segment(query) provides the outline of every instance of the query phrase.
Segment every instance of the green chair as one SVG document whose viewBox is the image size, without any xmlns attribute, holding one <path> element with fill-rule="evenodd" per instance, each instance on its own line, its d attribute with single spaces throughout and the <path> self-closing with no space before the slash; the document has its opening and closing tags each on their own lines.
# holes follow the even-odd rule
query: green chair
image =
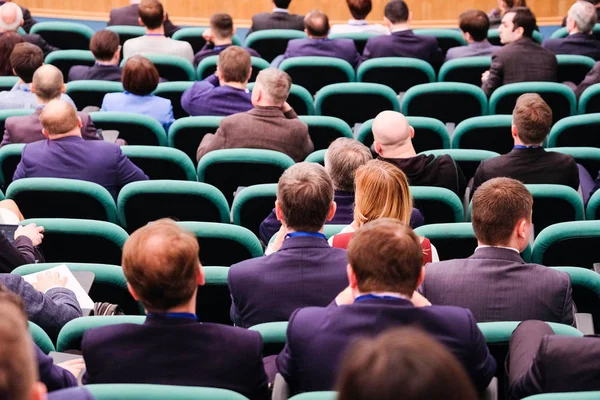
<svg viewBox="0 0 600 400">
<path fill-rule="evenodd" d="M 337 392 L 333 391 L 319 391 L 315 392 L 308 392 L 299 394 L 294 396 L 289 399 L 291 400 L 336 400 L 338 396 Z"/>
<path fill-rule="evenodd" d="M 34 25 L 30 31 L 30 34 L 35 34 L 39 35 L 50 45 L 62 49 L 71 49 L 88 50 L 91 39 L 95 31 L 85 24 L 64 21 L 56 22 L 39 22 Z"/>
<path fill-rule="evenodd" d="M 146 318 L 146 315 L 141 316 L 103 316 L 81 317 L 68 322 L 61 330 L 59 334 L 56 347 L 58 352 L 65 352 L 68 350 L 81 350 L 81 341 L 86 331 L 90 329 L 107 326 L 122 324 L 143 324 Z"/>
<path fill-rule="evenodd" d="M 229 269 L 228 267 L 210 266 L 203 266 L 202 269 L 204 274 L 205 282 L 204 286 L 199 286 L 196 299 L 196 312 L 197 316 L 201 322 L 217 323 L 227 325 L 232 325 L 230 314 L 231 302 L 232 302 L 227 280 Z"/>
<path fill-rule="evenodd" d="M 597 400 L 600 396 L 600 391 L 587 391 L 585 392 L 571 392 L 551 393 L 541 394 L 537 395 L 529 396 L 522 400 Z"/>
<path fill-rule="evenodd" d="M 528 93 L 536 93 L 540 95 L 553 111 L 553 124 L 561 119 L 576 114 L 576 98 L 574 92 L 567 86 L 561 83 L 549 82 L 523 82 L 504 85 L 495 90 L 492 94 L 489 100 L 489 115 L 502 114 L 512 114 L 514 107 L 519 96 Z"/>
<path fill-rule="evenodd" d="M 377 58 L 368 60 L 360 64 L 357 70 L 357 81 L 382 84 L 390 87 L 397 93 L 405 92 L 410 88 L 416 85 L 421 84 L 435 82 L 436 78 L 435 71 L 431 65 L 425 61 L 411 58 L 391 57 Z"/>
<path fill-rule="evenodd" d="M 75 219 L 57 219 L 39 218 L 22 221 L 22 225 L 34 223 L 45 228 L 43 242 L 41 246 L 46 262 L 73 262 L 98 263 L 120 265 L 122 248 L 128 237 L 127 233 L 117 225 L 102 221 Z"/>
<path fill-rule="evenodd" d="M 508 343 L 510 340 L 513 332 L 521 322 L 519 321 L 504 321 L 500 322 L 489 322 L 477 323 L 477 325 L 483 334 L 488 345 L 502 343 Z M 576 337 L 581 337 L 584 335 L 578 330 L 571 326 L 558 323 L 547 322 L 554 331 L 556 335 Z"/>
<path fill-rule="evenodd" d="M 566 27 L 561 27 L 552 33 L 551 38 L 552 39 L 561 39 L 566 37 L 569 35 Z"/>
<path fill-rule="evenodd" d="M 128 231 L 133 232 L 151 222 L 163 218 L 171 218 L 177 221 L 190 221 L 230 223 L 229 207 L 225 198 L 221 192 L 210 185 L 198 182 L 160 180 L 156 181 L 141 181 L 131 183 L 122 188 L 118 200 L 118 213 L 120 225 Z"/>
<path fill-rule="evenodd" d="M 168 142 L 166 133 L 162 125 L 155 118 L 145 115 L 134 113 L 116 111 L 90 112 L 90 116 L 94 124 L 98 129 L 119 131 L 119 138 L 125 140 L 130 145 L 166 146 Z"/>
<path fill-rule="evenodd" d="M 192 63 L 188 60 L 182 57 L 170 55 L 158 54 L 150 54 L 146 53 L 142 55 L 149 59 L 154 64 L 158 71 L 160 76 L 170 82 L 183 81 L 195 81 L 196 77 L 196 72 Z M 121 67 L 125 66 L 127 59 L 123 59 L 121 63 Z"/>
<path fill-rule="evenodd" d="M 600 126 L 600 112 L 593 114 L 587 114 L 567 117 L 555 123 L 552 128 L 548 140 L 548 147 L 600 147 L 600 136 L 599 132 Z"/>
<path fill-rule="evenodd" d="M 339 83 L 324 87 L 317 94 L 315 100 L 316 115 L 325 115 L 337 117 L 345 121 L 348 125 L 352 126 L 356 123 L 361 123 L 369 119 L 373 118 L 382 111 L 387 110 L 400 111 L 398 99 L 394 90 L 384 85 L 369 83 Z"/>
<path fill-rule="evenodd" d="M 112 26 L 107 26 L 105 29 L 109 30 L 118 34 L 121 46 L 128 40 L 137 37 L 144 36 L 146 31 L 145 27 L 141 26 L 114 25 Z"/>
<path fill-rule="evenodd" d="M 342 224 L 326 224 L 324 227 L 324 233 L 325 235 L 328 239 L 337 234 L 341 233 L 341 231 L 348 225 Z"/>
<path fill-rule="evenodd" d="M 58 50 L 50 53 L 45 57 L 45 64 L 50 64 L 56 66 L 62 73 L 66 83 L 68 80 L 69 72 L 72 66 L 78 65 L 87 66 L 93 66 L 96 61 L 94 56 L 90 50 Z"/>
<path fill-rule="evenodd" d="M 565 222 L 553 225 L 548 227 L 539 233 L 534 243 L 532 261 L 535 263 L 548 266 L 560 266 L 567 265 L 585 268 L 592 269 L 594 263 L 598 262 L 596 251 L 600 245 L 600 221 L 583 221 Z"/>
<path fill-rule="evenodd" d="M 485 150 L 457 149 L 444 149 L 442 150 L 433 150 L 425 151 L 418 154 L 429 154 L 437 156 L 444 155 L 446 154 L 451 156 L 455 162 L 460 168 L 468 181 L 475 176 L 474 175 L 481 161 L 484 160 L 499 156 L 501 154 Z"/>
<path fill-rule="evenodd" d="M 10 91 L 20 79 L 16 76 L 1 76 L 0 79 L 0 91 Z"/>
<path fill-rule="evenodd" d="M 594 66 L 595 60 L 590 57 L 578 55 L 569 55 L 561 54 L 556 56 L 558 64 L 557 76 L 557 82 L 572 82 L 577 85 L 582 82 L 585 77 Z"/>
<path fill-rule="evenodd" d="M 249 230 L 240 226 L 229 224 L 202 222 L 177 222 L 181 227 L 190 231 L 195 234 L 200 246 L 200 259 L 202 264 L 209 265 L 230 266 L 236 263 L 252 258 L 263 256 L 263 249 L 257 237 Z"/>
<path fill-rule="evenodd" d="M 312 162 L 317 163 L 323 166 L 324 166 L 324 161 L 327 150 L 328 149 L 321 149 L 323 150 L 318 150 L 310 154 L 304 161 L 307 162 Z"/>
<path fill-rule="evenodd" d="M 171 126 L 168 133 L 168 143 L 169 147 L 173 147 L 182 151 L 196 164 L 196 152 L 204 136 L 208 133 L 214 133 L 216 132 L 223 117 L 207 116 L 199 117 L 187 117 L 176 120 Z"/>
<path fill-rule="evenodd" d="M 279 55 L 284 54 L 289 40 L 305 38 L 307 37 L 304 32 L 285 29 L 272 29 L 253 32 L 246 37 L 245 42 L 245 46 L 253 49 L 259 53 L 263 59 L 270 63 Z"/>
<path fill-rule="evenodd" d="M 513 150 L 514 142 L 511 131 L 512 123 L 512 115 L 492 115 L 488 116 L 475 117 L 465 120 L 456 126 L 452 140 L 452 148 L 461 149 L 478 149 L 492 151 L 502 154 L 505 154 Z"/>
<path fill-rule="evenodd" d="M 207 28 L 184 28 L 180 29 L 173 34 L 172 39 L 189 42 L 193 49 L 195 55 L 197 53 L 205 46 L 206 42 L 202 35 Z M 232 38 L 233 45 L 240 46 L 242 45 L 240 40 L 235 34 Z"/>
<path fill-rule="evenodd" d="M 450 82 L 440 82 L 436 83 L 423 84 L 413 87 L 406 92 L 402 100 L 401 110 L 405 115 L 412 116 L 419 116 L 435 118 L 445 123 L 459 123 L 466 119 L 478 116 L 487 115 L 488 103 L 485 93 L 478 87 L 466 83 Z"/>
<path fill-rule="evenodd" d="M 497 46 L 501 46 L 505 45 L 500 41 L 499 33 L 497 29 L 490 29 L 488 32 L 488 40 L 492 45 Z M 539 44 L 543 44 L 542 43 L 544 39 L 543 35 L 538 31 L 537 30 L 533 32 L 533 37 L 532 35 L 533 40 Z"/>
<path fill-rule="evenodd" d="M 6 145 L 0 148 L 0 188 L 5 189 L 9 186 L 11 182 L 17 167 L 21 159 L 21 155 L 25 144 L 9 144 L 11 145 Z"/>
<path fill-rule="evenodd" d="M 11 183 L 6 192 L 6 197 L 15 201 L 22 213 L 30 218 L 58 218 L 89 219 L 117 223 L 117 217 L 115 201 L 107 189 L 96 183 L 78 180 L 54 178 L 24 178 Z"/>
<path fill-rule="evenodd" d="M 159 83 L 156 89 L 153 93 L 154 95 L 165 98 L 171 101 L 174 115 L 175 119 L 186 117 L 189 115 L 183 108 L 181 104 L 181 99 L 182 95 L 187 89 L 191 88 L 194 82 L 186 81 L 180 82 L 167 82 Z"/>
<path fill-rule="evenodd" d="M 233 223 L 248 229 L 254 233 L 258 238 L 260 225 L 264 219 L 268 217 L 274 208 L 274 204 L 277 196 L 277 184 L 265 184 L 255 185 L 245 188 L 236 195 L 233 201 L 232 208 L 232 215 Z"/>
<path fill-rule="evenodd" d="M 93 106 L 101 108 L 104 97 L 107 93 L 124 92 L 123 83 L 117 82 L 86 80 L 67 82 L 66 88 L 66 92 L 76 105 L 79 110 L 80 110 L 88 106 Z"/>
<path fill-rule="evenodd" d="M 365 45 L 369 39 L 376 36 L 380 36 L 382 34 L 371 32 L 346 32 L 344 33 L 330 34 L 329 37 L 331 39 L 349 39 L 353 40 L 357 51 L 361 54 L 363 53 Z"/>
<path fill-rule="evenodd" d="M 293 165 L 294 161 L 287 155 L 275 151 L 255 149 L 226 149 L 209 152 L 200 159 L 197 170 L 198 181 L 208 183 L 219 189 L 225 196 L 229 204 L 233 203 L 234 194 L 241 187 L 246 187 L 258 184 L 271 183 L 277 183 L 280 177 L 286 169 Z"/>
<path fill-rule="evenodd" d="M 461 46 L 466 46 L 467 43 L 462 34 L 462 33 L 457 30 L 449 29 L 415 29 L 414 33 L 418 35 L 432 36 L 436 37 L 439 46 L 442 50 L 444 54 L 451 48 Z"/>
<path fill-rule="evenodd" d="M 5 129 L 5 120 L 10 117 L 15 116 L 25 116 L 33 114 L 35 111 L 35 109 L 11 109 L 7 110 L 0 110 L 0 132 L 4 133 Z"/>
<path fill-rule="evenodd" d="M 196 71 L 197 79 L 199 80 L 203 80 L 214 74 L 216 70 L 219 56 L 215 55 L 204 58 L 199 64 Z M 254 82 L 259 72 L 270 67 L 269 63 L 263 59 L 258 57 L 251 57 L 252 72 L 250 77 L 249 82 Z"/>
<path fill-rule="evenodd" d="M 462 202 L 456 194 L 449 189 L 438 187 L 428 187 L 410 186 L 410 192 L 413 197 L 414 207 L 419 209 L 425 217 L 426 224 L 464 222 L 464 211 Z"/>
<path fill-rule="evenodd" d="M 589 220 L 600 220 L 600 190 L 597 190 L 591 197 L 588 202 L 586 212 L 586 218 Z"/>
<path fill-rule="evenodd" d="M 310 93 L 314 94 L 327 85 L 351 82 L 355 82 L 356 78 L 354 69 L 352 65 L 346 61 L 338 58 L 326 57 L 296 57 L 286 59 L 277 67 L 291 76 L 293 82 L 307 89 Z"/>
<path fill-rule="evenodd" d="M 285 322 L 273 322 L 256 325 L 249 328 L 249 330 L 256 331 L 261 335 L 264 344 L 263 355 L 266 356 L 279 353 L 286 343 L 286 338 L 288 323 L 287 321 Z"/>
<path fill-rule="evenodd" d="M 450 60 L 444 63 L 441 68 L 438 75 L 438 82 L 458 82 L 471 84 L 480 87 L 482 74 L 490 68 L 491 62 L 491 56 L 476 56 L 474 57 L 467 57 Z"/>
<path fill-rule="evenodd" d="M 598 332 L 600 328 L 600 276 L 597 272 L 582 268 L 576 267 L 551 267 L 552 269 L 564 272 L 569 274 L 571 282 L 573 300 L 577 308 L 577 313 L 587 313 L 592 315 L 594 324 L 595 331 Z"/>
<path fill-rule="evenodd" d="M 90 263 L 68 263 L 67 266 L 72 272 L 87 271 L 94 273 L 94 280 L 89 293 L 94 302 L 107 302 L 112 304 L 116 304 L 128 315 L 144 315 L 144 309 L 142 305 L 132 297 L 128 290 L 126 280 L 122 268 L 117 265 L 98 264 Z M 37 264 L 29 264 L 20 266 L 10 273 L 22 276 L 40 272 L 60 265 L 62 263 L 39 263 Z"/>
<path fill-rule="evenodd" d="M 298 115 L 315 115 L 314 102 L 313 97 L 309 91 L 301 86 L 292 83 L 288 97 L 287 101 L 297 114 Z M 254 82 L 248 83 L 248 88 L 251 92 L 254 86 Z"/>
<path fill-rule="evenodd" d="M 596 177 L 596 176 L 600 170 L 600 149 L 591 147 L 552 147 L 545 150 L 550 151 L 558 152 L 571 155 L 575 159 L 577 163 L 581 165 L 589 172 L 592 177 Z"/>
<path fill-rule="evenodd" d="M 353 134 L 352 130 L 348 124 L 342 120 L 334 117 L 322 116 L 300 116 L 299 119 L 308 125 L 309 134 L 314 146 L 315 150 L 327 149 L 332 142 L 338 138 L 344 137 L 349 138 L 353 138 Z"/>
<path fill-rule="evenodd" d="M 594 84 L 586 89 L 581 95 L 579 99 L 578 111 L 580 115 L 581 114 L 600 113 L 600 84 Z"/>
<path fill-rule="evenodd" d="M 159 146 L 121 146 L 122 152 L 152 180 L 165 180 L 196 181 L 196 171 L 193 163 L 186 154 L 179 150 L 171 148 Z"/>
<path fill-rule="evenodd" d="M 28 320 L 29 330 L 31 335 L 34 342 L 44 353 L 44 354 L 48 354 L 52 351 L 56 351 L 54 345 L 52 341 L 46 332 L 40 327 L 34 323 Z"/>
<path fill-rule="evenodd" d="M 160 400 L 164 399 L 189 400 L 248 400 L 246 397 L 238 393 L 226 389 L 207 387 L 194 387 L 161 385 L 139 384 L 94 384 L 85 386 L 90 392 L 95 400 Z"/>
</svg>

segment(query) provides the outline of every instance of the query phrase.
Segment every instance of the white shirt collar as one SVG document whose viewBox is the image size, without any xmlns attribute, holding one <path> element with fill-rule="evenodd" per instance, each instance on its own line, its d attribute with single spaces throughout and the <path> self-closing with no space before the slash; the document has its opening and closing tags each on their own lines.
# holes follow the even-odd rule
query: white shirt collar
<svg viewBox="0 0 600 400">
<path fill-rule="evenodd" d="M 271 11 L 274 12 L 285 13 L 289 14 L 289 10 L 287 9 L 285 9 L 276 7 Z"/>
<path fill-rule="evenodd" d="M 517 249 L 511 247 L 499 246 L 481 245 L 479 245 L 476 249 L 476 251 L 481 248 L 498 248 L 511 250 L 517 253 L 518 254 L 520 254 L 520 251 Z"/>
</svg>

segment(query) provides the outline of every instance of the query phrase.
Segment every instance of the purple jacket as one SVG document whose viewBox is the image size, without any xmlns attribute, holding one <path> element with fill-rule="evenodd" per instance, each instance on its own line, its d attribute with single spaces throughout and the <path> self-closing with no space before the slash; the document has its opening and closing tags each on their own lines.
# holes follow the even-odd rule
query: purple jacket
<svg viewBox="0 0 600 400">
<path fill-rule="evenodd" d="M 213 75 L 199 82 L 195 82 L 192 86 L 184 92 L 181 98 L 181 104 L 184 110 L 191 116 L 225 116 L 248 111 L 253 108 L 251 100 L 251 94 L 249 90 L 238 89 L 227 85 L 220 86 L 218 76 Z"/>
<path fill-rule="evenodd" d="M 211 56 L 218 55 L 224 50 L 229 47 L 233 45 L 233 44 L 224 45 L 220 46 L 216 46 L 213 44 L 207 42 L 199 52 L 195 54 L 194 61 L 194 65 L 197 67 L 202 60 L 207 57 Z M 254 50 L 250 48 L 244 48 L 249 52 L 251 56 L 261 58 L 260 54 Z"/>
<path fill-rule="evenodd" d="M 77 379 L 68 371 L 60 367 L 53 364 L 53 359 L 47 355 L 43 353 L 37 345 L 33 344 L 38 364 L 39 375 L 40 381 L 46 385 L 48 392 L 71 387 L 77 387 Z"/>
<path fill-rule="evenodd" d="M 294 39 L 289 41 L 282 61 L 288 58 L 308 56 L 330 57 L 342 59 L 348 62 L 355 68 L 360 63 L 360 55 L 357 51 L 353 40 L 349 39 L 331 39 L 327 38 L 321 39 L 309 39 Z"/>
</svg>

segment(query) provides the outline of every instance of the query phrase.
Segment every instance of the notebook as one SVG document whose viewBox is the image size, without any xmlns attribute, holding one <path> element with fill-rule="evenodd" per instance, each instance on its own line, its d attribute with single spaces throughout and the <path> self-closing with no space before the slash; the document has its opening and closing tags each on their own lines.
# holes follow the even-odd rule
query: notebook
<svg viewBox="0 0 600 400">
<path fill-rule="evenodd" d="M 65 264 L 63 264 L 56 267 L 40 272 L 23 276 L 24 280 L 31 284 L 37 282 L 37 276 L 42 273 L 50 271 L 58 272 L 61 277 L 67 277 L 67 281 L 66 288 L 74 292 L 81 308 L 87 310 L 92 310 L 94 307 L 94 303 L 87 293 L 72 273 Z"/>
</svg>

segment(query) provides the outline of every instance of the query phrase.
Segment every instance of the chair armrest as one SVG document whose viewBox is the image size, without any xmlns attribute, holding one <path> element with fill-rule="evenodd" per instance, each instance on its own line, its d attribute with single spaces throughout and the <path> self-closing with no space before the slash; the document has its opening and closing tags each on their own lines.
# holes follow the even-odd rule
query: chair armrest
<svg viewBox="0 0 600 400">
<path fill-rule="evenodd" d="M 272 400 L 287 400 L 290 394 L 289 391 L 289 387 L 287 383 L 281 374 L 277 373 L 274 380 L 272 396 Z"/>
<path fill-rule="evenodd" d="M 482 399 L 480 400 L 498 400 L 498 378 L 494 377 L 480 398 Z"/>
<path fill-rule="evenodd" d="M 595 333 L 593 318 L 592 314 L 586 313 L 575 313 L 575 327 L 585 335 L 594 335 Z"/>
</svg>

